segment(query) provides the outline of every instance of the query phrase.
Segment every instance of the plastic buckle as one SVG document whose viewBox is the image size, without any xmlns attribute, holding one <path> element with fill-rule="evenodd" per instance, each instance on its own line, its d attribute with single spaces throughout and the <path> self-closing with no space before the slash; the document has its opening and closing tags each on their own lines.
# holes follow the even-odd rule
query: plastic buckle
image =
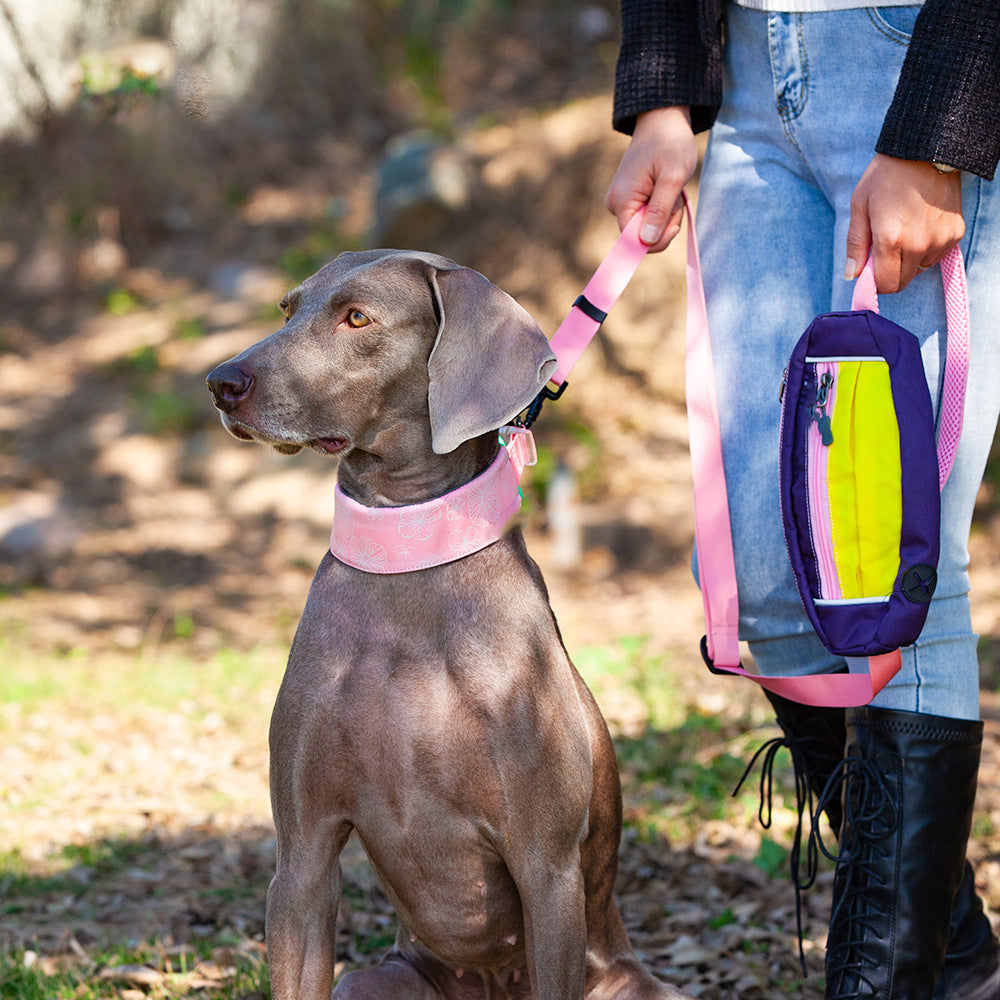
<svg viewBox="0 0 1000 1000">
<path fill-rule="evenodd" d="M 506 448 L 512 463 L 519 477 L 524 467 L 537 465 L 537 452 L 532 433 L 528 427 L 517 425 L 506 425 L 499 430 L 499 440 L 501 445 Z"/>
</svg>

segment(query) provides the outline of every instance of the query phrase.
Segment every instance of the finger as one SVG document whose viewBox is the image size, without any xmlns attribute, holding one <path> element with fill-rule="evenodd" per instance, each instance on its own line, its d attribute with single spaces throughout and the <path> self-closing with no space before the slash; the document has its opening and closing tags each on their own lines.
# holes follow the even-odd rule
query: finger
<svg viewBox="0 0 1000 1000">
<path fill-rule="evenodd" d="M 849 227 L 846 242 L 846 260 L 844 274 L 845 280 L 854 280 L 861 272 L 871 251 L 871 226 L 866 204 L 857 202 L 852 198 Z"/>
<path fill-rule="evenodd" d="M 893 294 L 905 287 L 916 273 L 916 261 L 906 262 L 898 247 L 892 246 L 885 247 L 876 243 L 872 250 L 876 288 L 878 294 Z"/>
<path fill-rule="evenodd" d="M 650 249 L 655 252 L 666 248 L 681 231 L 685 210 L 683 195 L 679 195 L 676 200 L 667 223 L 662 234 L 656 243 L 650 245 Z"/>
</svg>

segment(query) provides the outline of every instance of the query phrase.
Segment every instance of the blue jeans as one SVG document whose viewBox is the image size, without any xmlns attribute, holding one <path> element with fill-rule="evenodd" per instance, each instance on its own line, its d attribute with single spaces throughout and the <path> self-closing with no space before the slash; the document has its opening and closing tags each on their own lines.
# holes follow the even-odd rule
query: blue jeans
<svg viewBox="0 0 1000 1000">
<path fill-rule="evenodd" d="M 710 137 L 699 189 L 698 227 L 713 348 L 740 599 L 741 632 L 761 673 L 782 675 L 832 670 L 844 665 L 818 641 L 802 609 L 785 548 L 778 499 L 778 393 L 783 369 L 794 344 L 815 314 L 849 308 L 853 285 L 843 280 L 850 196 L 870 160 L 904 57 L 917 7 L 869 8 L 809 14 L 770 14 L 728 5 L 724 103 Z M 953 470 L 942 497 L 942 538 L 938 588 L 919 642 L 903 651 L 902 670 L 873 702 L 875 706 L 970 719 L 979 718 L 977 640 L 970 622 L 967 542 L 974 503 L 1000 409 L 1000 195 L 997 185 L 964 174 L 963 207 L 967 228 L 963 242 L 970 292 L 972 347 L 964 429 Z M 935 268 L 919 275 L 903 293 L 879 297 L 881 312 L 919 337 L 932 399 L 939 399 L 946 330 L 940 272 Z"/>
</svg>

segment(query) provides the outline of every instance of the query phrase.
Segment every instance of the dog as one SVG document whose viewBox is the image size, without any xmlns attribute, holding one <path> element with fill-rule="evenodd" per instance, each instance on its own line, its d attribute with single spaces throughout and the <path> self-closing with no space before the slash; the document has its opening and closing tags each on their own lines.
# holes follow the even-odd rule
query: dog
<svg viewBox="0 0 1000 1000">
<path fill-rule="evenodd" d="M 613 897 L 622 816 L 619 773 L 606 722 L 566 653 L 540 571 L 527 552 L 519 527 L 470 554 L 422 570 L 371 573 L 327 552 L 315 574 L 276 701 L 270 727 L 270 785 L 277 839 L 276 872 L 268 892 L 265 934 L 275 1000 L 328 1000 L 333 985 L 341 850 L 355 831 L 399 917 L 397 944 L 377 967 L 343 975 L 333 995 L 338 1000 L 480 1000 L 524 997 L 539 1000 L 683 1000 L 684 994 L 652 977 L 635 956 Z M 547 341 L 529 313 L 480 274 L 434 254 L 383 250 L 342 254 L 288 294 L 281 304 L 285 326 L 213 371 L 206 379 L 225 426 L 238 439 L 265 443 L 288 455 L 307 447 L 338 456 L 338 498 L 374 514 L 425 503 L 477 480 L 501 458 L 497 432 L 534 399 L 556 365 Z"/>
</svg>

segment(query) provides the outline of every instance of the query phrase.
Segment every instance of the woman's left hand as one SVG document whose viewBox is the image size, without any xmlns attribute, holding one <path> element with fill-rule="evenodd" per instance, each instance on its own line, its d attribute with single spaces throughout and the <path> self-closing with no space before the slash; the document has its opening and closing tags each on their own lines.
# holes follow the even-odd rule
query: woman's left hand
<svg viewBox="0 0 1000 1000">
<path fill-rule="evenodd" d="M 845 279 L 853 279 L 862 270 L 870 251 L 873 255 L 877 292 L 893 293 L 904 289 L 917 273 L 937 263 L 962 239 L 965 229 L 961 206 L 961 172 L 941 173 L 929 162 L 900 159 L 876 154 L 852 194 Z"/>
</svg>

